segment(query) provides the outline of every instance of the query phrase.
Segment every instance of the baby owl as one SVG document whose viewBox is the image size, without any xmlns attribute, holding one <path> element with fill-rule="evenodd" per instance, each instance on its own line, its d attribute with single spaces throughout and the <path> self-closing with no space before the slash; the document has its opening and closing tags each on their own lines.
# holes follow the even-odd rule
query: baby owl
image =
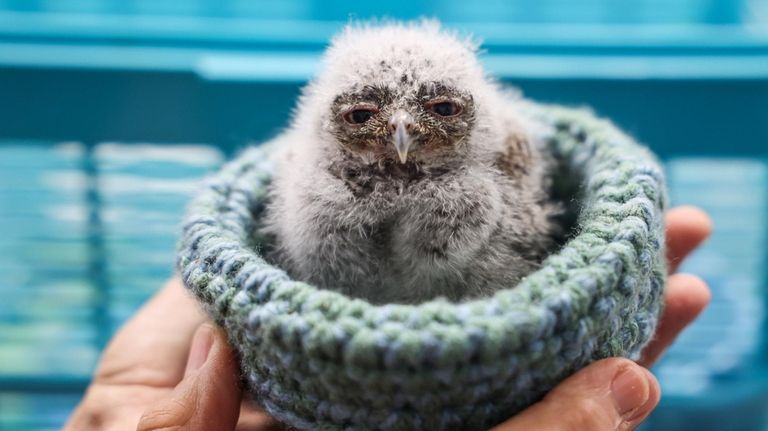
<svg viewBox="0 0 768 431">
<path fill-rule="evenodd" d="M 275 140 L 277 165 L 261 230 L 271 245 L 267 257 L 296 279 L 376 303 L 415 303 L 437 297 L 458 300 L 484 295 L 512 286 L 538 266 L 555 244 L 557 206 L 549 197 L 549 162 L 541 145 L 531 138 L 530 122 L 517 113 L 518 98 L 486 77 L 476 57 L 476 44 L 441 29 L 436 22 L 351 26 L 334 39 L 324 58 L 324 70 L 305 88 L 289 129 Z"/>
</svg>

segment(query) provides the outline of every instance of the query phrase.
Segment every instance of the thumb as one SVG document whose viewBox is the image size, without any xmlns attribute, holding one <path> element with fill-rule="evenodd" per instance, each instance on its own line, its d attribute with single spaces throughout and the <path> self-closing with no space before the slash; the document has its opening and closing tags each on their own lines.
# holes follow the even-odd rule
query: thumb
<svg viewBox="0 0 768 431">
<path fill-rule="evenodd" d="M 235 355 L 228 345 L 223 331 L 207 323 L 200 326 L 194 335 L 189 354 L 184 378 L 169 395 L 155 403 L 152 407 L 145 411 L 138 424 L 137 431 L 151 431 L 171 429 L 200 430 L 234 430 L 238 420 L 241 399 L 240 376 Z"/>
<path fill-rule="evenodd" d="M 627 359 L 609 358 L 594 363 L 571 376 L 550 392 L 543 400 L 496 427 L 491 431 L 518 431 L 534 429 L 553 431 L 590 430 L 596 431 L 619 430 L 632 430 L 642 422 L 658 403 L 660 396 L 660 389 L 657 381 L 649 371 Z"/>
</svg>

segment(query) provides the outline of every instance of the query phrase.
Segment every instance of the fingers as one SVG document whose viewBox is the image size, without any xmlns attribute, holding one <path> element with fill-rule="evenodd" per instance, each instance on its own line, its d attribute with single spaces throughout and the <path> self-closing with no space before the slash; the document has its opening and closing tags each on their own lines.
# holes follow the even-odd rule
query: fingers
<svg viewBox="0 0 768 431">
<path fill-rule="evenodd" d="M 193 431 L 200 430 L 234 430 L 238 420 L 241 400 L 240 376 L 235 355 L 229 346 L 223 331 L 209 324 L 204 324 L 196 331 L 188 356 L 184 378 L 174 390 L 167 396 L 154 403 L 142 416 L 137 427 L 137 431 L 150 431 L 180 429 Z"/>
<path fill-rule="evenodd" d="M 705 282 L 695 276 L 686 274 L 674 274 L 669 277 L 665 297 L 666 304 L 655 337 L 645 349 L 641 358 L 638 363 L 647 367 L 652 366 L 666 349 L 670 346 L 682 330 L 694 320 L 703 310 L 710 301 L 710 292 Z"/>
<path fill-rule="evenodd" d="M 674 274 L 669 277 L 665 294 L 665 307 L 655 337 L 645 349 L 638 363 L 647 367 L 652 366 L 686 326 L 693 322 L 710 301 L 710 292 L 705 282 L 695 276 L 683 274 Z M 712 224 L 706 213 L 694 207 L 679 207 L 668 211 L 666 225 L 667 255 L 670 273 L 675 272 L 684 258 L 689 254 L 711 234 Z"/>
<path fill-rule="evenodd" d="M 236 429 L 238 431 L 272 431 L 287 430 L 287 427 L 271 417 L 259 406 L 246 398 L 241 405 L 240 414 Z"/>
<path fill-rule="evenodd" d="M 652 366 L 686 326 L 693 322 L 710 301 L 710 293 L 708 288 L 702 280 L 692 275 L 676 274 L 669 277 L 665 294 L 665 307 L 655 337 L 645 349 L 639 363 L 647 367 Z M 672 209 L 667 213 L 666 226 L 667 258 L 670 273 L 674 273 L 684 259 L 710 235 L 712 228 L 712 223 L 706 213 L 696 207 L 684 206 Z"/>
<path fill-rule="evenodd" d="M 94 377 L 94 384 L 133 384 L 157 387 L 174 387 L 182 377 L 192 335 L 197 327 L 206 320 L 205 315 L 191 296 L 185 291 L 178 278 L 174 278 L 130 319 L 111 341 L 104 353 Z"/>
<path fill-rule="evenodd" d="M 580 431 L 631 430 L 641 423 L 659 402 L 660 390 L 658 383 L 649 371 L 627 359 L 610 358 L 596 362 L 574 374 L 550 392 L 544 399 L 513 418 L 496 427 L 491 431 L 521 431 L 534 429 L 552 431 Z"/>
<path fill-rule="evenodd" d="M 705 212 L 697 208 L 690 206 L 684 206 L 671 209 L 667 214 L 666 219 L 666 229 L 667 257 L 669 264 L 669 273 L 675 272 L 684 258 L 689 254 L 710 235 L 712 228 L 712 222 Z"/>
</svg>

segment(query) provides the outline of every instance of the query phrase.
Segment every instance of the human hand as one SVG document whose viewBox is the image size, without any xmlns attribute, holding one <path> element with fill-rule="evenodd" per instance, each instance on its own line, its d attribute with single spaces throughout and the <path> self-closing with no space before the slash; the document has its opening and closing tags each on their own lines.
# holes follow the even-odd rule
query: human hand
<svg viewBox="0 0 768 431">
<path fill-rule="evenodd" d="M 507 421 L 495 427 L 492 431 L 519 431 L 528 430 L 575 431 L 588 430 L 592 431 L 631 430 L 640 424 L 656 406 L 660 398 L 659 384 L 654 377 L 645 367 L 650 367 L 672 343 L 679 333 L 698 316 L 710 300 L 709 289 L 701 279 L 688 274 L 671 274 L 668 279 L 665 295 L 665 307 L 655 337 L 644 351 L 638 363 L 619 358 L 610 358 L 595 362 L 571 376 L 546 395 L 544 399 Z M 670 273 L 674 273 L 683 259 L 710 235 L 711 223 L 705 212 L 691 207 L 681 207 L 669 211 L 666 220 L 667 257 Z"/>
<path fill-rule="evenodd" d="M 223 331 L 211 324 L 194 299 L 183 287 L 179 279 L 174 278 L 136 313 L 118 332 L 106 348 L 85 396 L 70 418 L 64 429 L 70 431 L 110 430 L 108 431 L 177 429 L 190 430 L 253 430 L 266 431 L 280 428 L 278 423 L 246 401 L 241 402 L 240 374 L 235 355 L 229 346 Z"/>
<path fill-rule="evenodd" d="M 195 302 L 183 289 L 178 279 L 174 279 L 150 301 L 120 330 L 105 351 L 92 383 L 67 425 L 66 430 L 121 430 L 136 429 L 144 431 L 167 429 L 207 430 L 279 430 L 280 425 L 263 412 L 241 402 L 239 373 L 234 354 L 227 344 L 223 332 L 210 324 Z M 658 403 L 660 392 L 656 379 L 643 366 L 650 366 L 674 340 L 683 328 L 693 321 L 709 301 L 709 292 L 703 281 L 691 275 L 675 274 L 669 277 L 666 293 L 666 306 L 655 338 L 645 350 L 639 365 L 625 359 L 611 358 L 596 362 L 565 380 L 542 400 L 494 429 L 498 431 L 541 429 L 558 431 L 577 430 L 626 430 L 636 427 Z M 674 272 L 681 261 L 708 236 L 711 229 L 709 219 L 701 210 L 686 207 L 671 210 L 667 217 L 667 254 L 670 272 Z"/>
</svg>

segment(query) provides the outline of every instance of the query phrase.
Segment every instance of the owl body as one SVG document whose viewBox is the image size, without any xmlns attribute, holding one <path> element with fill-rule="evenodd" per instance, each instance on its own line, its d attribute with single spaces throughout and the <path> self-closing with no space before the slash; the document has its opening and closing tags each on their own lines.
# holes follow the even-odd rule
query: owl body
<svg viewBox="0 0 768 431">
<path fill-rule="evenodd" d="M 272 245 L 268 257 L 294 278 L 376 303 L 415 303 L 437 297 L 458 300 L 486 295 L 499 289 L 512 287 L 524 276 L 535 269 L 554 245 L 558 207 L 548 196 L 550 162 L 531 132 L 532 123 L 516 111 L 517 98 L 487 79 L 474 58 L 474 46 L 430 23 L 348 29 L 332 46 L 326 56 L 326 72 L 308 86 L 300 102 L 292 127 L 275 141 L 277 165 L 262 229 Z M 375 53 L 364 48 L 376 43 Z"/>
</svg>

